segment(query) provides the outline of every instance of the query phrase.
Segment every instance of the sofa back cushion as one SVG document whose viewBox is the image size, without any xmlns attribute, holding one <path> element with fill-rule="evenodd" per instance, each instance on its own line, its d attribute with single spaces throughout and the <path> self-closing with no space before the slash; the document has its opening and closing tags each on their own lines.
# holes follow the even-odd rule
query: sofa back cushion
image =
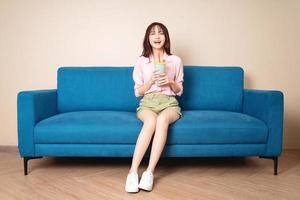
<svg viewBox="0 0 300 200">
<path fill-rule="evenodd" d="M 66 112 L 86 110 L 111 110 L 135 112 L 141 98 L 135 97 L 133 88 L 134 84 L 132 77 L 133 67 L 60 67 L 58 70 L 57 82 L 58 94 L 58 112 L 62 113 Z M 183 95 L 177 98 L 182 110 L 224 110 L 242 112 L 243 82 L 243 70 L 239 67 L 214 67 L 184 66 L 184 90 Z"/>
<path fill-rule="evenodd" d="M 139 99 L 135 97 L 133 87 L 134 83 L 132 78 L 133 68 L 131 67 L 60 67 L 58 70 L 58 78 L 57 82 L 58 94 L 58 112 L 65 112 L 87 110 L 105 110 L 128 111 L 134 111 L 138 105 Z"/>
<path fill-rule="evenodd" d="M 177 98 L 183 110 L 219 110 L 241 112 L 242 110 L 242 102 L 244 82 L 244 73 L 242 67 L 206 67 L 188 66 L 184 66 L 184 90 L 183 95 Z"/>
</svg>

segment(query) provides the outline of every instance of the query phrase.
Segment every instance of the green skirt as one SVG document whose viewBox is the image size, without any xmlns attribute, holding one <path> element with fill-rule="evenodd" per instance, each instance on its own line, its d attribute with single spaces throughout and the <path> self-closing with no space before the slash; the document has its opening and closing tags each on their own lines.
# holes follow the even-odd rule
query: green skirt
<svg viewBox="0 0 300 200">
<path fill-rule="evenodd" d="M 182 116 L 181 109 L 177 100 L 175 97 L 176 96 L 170 96 L 165 94 L 157 93 L 149 93 L 145 95 L 144 96 L 140 101 L 139 107 L 135 110 L 137 110 L 137 113 L 143 109 L 149 109 L 158 114 L 165 109 L 170 107 L 176 111 L 180 116 L 180 119 Z"/>
</svg>

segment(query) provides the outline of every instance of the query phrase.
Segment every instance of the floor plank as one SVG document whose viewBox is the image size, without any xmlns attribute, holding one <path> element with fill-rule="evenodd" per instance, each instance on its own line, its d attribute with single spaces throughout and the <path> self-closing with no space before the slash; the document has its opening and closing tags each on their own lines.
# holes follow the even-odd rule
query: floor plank
<svg viewBox="0 0 300 200">
<path fill-rule="evenodd" d="M 277 177 L 273 175 L 273 161 L 268 159 L 261 159 L 257 157 L 233 158 L 161 158 L 156 169 L 153 191 L 149 192 L 144 191 L 134 194 L 129 194 L 124 191 L 124 186 L 126 178 L 131 162 L 131 158 L 59 158 L 47 157 L 29 161 L 29 176 L 23 176 L 23 161 L 20 157 L 17 150 L 13 148 L 8 148 L 0 147 L 0 199 L 96 199 L 199 199 L 206 199 L 210 200 L 219 199 L 273 199 L 300 199 L 300 150 L 284 150 L 279 160 L 279 168 Z M 147 166 L 148 158 L 144 158 L 139 169 L 139 177 Z"/>
</svg>

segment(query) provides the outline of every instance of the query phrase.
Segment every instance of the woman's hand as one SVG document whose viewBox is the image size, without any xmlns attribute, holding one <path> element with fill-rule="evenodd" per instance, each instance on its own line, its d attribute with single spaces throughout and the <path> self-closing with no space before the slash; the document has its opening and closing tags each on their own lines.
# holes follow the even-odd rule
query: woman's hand
<svg viewBox="0 0 300 200">
<path fill-rule="evenodd" d="M 161 76 L 159 75 L 161 74 L 158 70 L 154 70 L 152 73 L 150 81 L 151 85 L 153 84 L 160 79 Z"/>
<path fill-rule="evenodd" d="M 160 76 L 159 80 L 158 85 L 159 86 L 169 85 L 173 83 L 173 82 L 175 82 L 170 79 L 169 78 L 167 74 L 165 73 L 159 73 L 159 78 Z"/>
</svg>

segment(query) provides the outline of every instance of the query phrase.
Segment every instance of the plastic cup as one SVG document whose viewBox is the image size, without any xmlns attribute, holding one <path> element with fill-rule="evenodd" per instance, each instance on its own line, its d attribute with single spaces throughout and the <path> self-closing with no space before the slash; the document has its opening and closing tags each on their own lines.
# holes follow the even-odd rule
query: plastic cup
<svg viewBox="0 0 300 200">
<path fill-rule="evenodd" d="M 159 71 L 160 73 L 164 73 L 165 71 L 165 62 L 155 62 L 154 65 L 155 65 L 155 69 Z M 160 80 L 158 80 L 154 82 L 157 84 L 158 85 Z"/>
<path fill-rule="evenodd" d="M 160 73 L 164 73 L 165 69 L 165 63 L 163 62 L 156 62 L 155 65 L 155 69 L 159 71 Z"/>
</svg>

